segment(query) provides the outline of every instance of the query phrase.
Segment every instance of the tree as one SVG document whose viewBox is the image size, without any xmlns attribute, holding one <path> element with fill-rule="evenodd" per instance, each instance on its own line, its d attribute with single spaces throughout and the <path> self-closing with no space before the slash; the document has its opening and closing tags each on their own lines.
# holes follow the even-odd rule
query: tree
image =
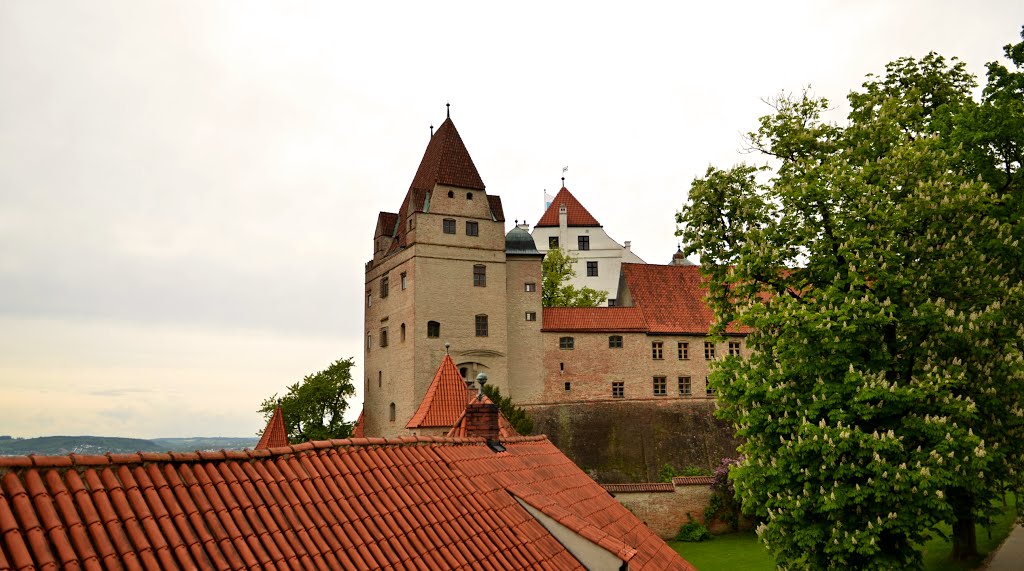
<svg viewBox="0 0 1024 571">
<path fill-rule="evenodd" d="M 608 292 L 595 290 L 589 287 L 577 288 L 567 282 L 576 275 L 574 267 L 576 257 L 568 254 L 560 248 L 552 248 L 547 251 L 542 264 L 543 277 L 542 290 L 542 306 L 547 307 L 597 307 L 608 299 Z"/>
<path fill-rule="evenodd" d="M 883 77 L 869 76 L 861 91 L 850 94 L 851 111 L 843 127 L 821 121 L 828 101 L 807 95 L 779 98 L 750 139 L 752 148 L 767 155 L 772 165 L 710 169 L 691 185 L 688 205 L 676 216 L 689 253 L 699 253 L 716 319 L 713 332 L 720 335 L 730 323 L 749 327 L 750 359 L 728 357 L 715 363 L 710 381 L 718 395 L 720 416 L 734 424 L 745 459 L 732 476 L 745 511 L 764 519 L 757 532 L 781 565 L 791 569 L 866 569 L 921 568 L 917 547 L 944 521 L 953 525 L 955 559 L 975 556 L 974 523 L 1007 488 L 1019 488 L 1024 467 L 1020 442 L 1024 435 L 1024 274 L 1020 252 L 1024 206 L 1019 174 L 1024 129 L 1005 130 L 1024 119 L 1024 79 L 992 63 L 981 104 L 970 98 L 974 82 L 961 63 L 930 54 L 920 60 L 904 58 L 889 64 Z M 1024 61 L 1024 43 L 1005 48 L 1018 71 Z"/>
<path fill-rule="evenodd" d="M 301 381 L 287 387 L 287 393 L 281 398 L 276 393 L 262 402 L 259 411 L 268 421 L 277 406 L 281 406 L 287 431 L 288 439 L 293 444 L 307 441 L 349 437 L 354 424 L 343 421 L 343 416 L 348 407 L 347 399 L 355 394 L 355 389 L 352 383 L 351 370 L 354 364 L 354 358 L 337 360 L 324 370 L 307 376 Z"/>
<path fill-rule="evenodd" d="M 483 388 L 484 394 L 494 403 L 498 405 L 500 414 L 506 418 L 518 434 L 525 436 L 531 434 L 533 430 L 533 421 L 524 409 L 513 404 L 511 398 L 502 396 L 499 388 L 490 384 L 486 384 Z"/>
</svg>

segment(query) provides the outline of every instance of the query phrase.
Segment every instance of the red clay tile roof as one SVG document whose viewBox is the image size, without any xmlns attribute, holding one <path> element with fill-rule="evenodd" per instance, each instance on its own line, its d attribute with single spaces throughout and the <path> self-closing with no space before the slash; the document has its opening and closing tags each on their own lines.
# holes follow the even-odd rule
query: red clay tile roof
<svg viewBox="0 0 1024 571">
<path fill-rule="evenodd" d="M 513 437 L 520 436 L 504 415 L 499 412 L 498 422 L 499 432 L 499 439 L 504 440 Z M 467 436 L 467 429 L 465 420 L 465 409 L 445 436 L 451 437 L 463 437 Z M 472 389 L 467 391 L 467 397 L 469 403 L 477 398 L 478 391 Z M 483 395 L 481 402 L 488 403 L 493 403 L 486 395 Z"/>
<path fill-rule="evenodd" d="M 365 409 L 361 409 L 360 413 L 353 427 L 352 434 L 352 438 L 364 438 L 364 413 Z"/>
<path fill-rule="evenodd" d="M 549 331 L 610 332 L 617 331 L 626 332 L 647 330 L 642 310 L 635 307 L 617 307 L 608 307 L 580 308 L 574 307 L 551 307 L 543 308 L 542 317 L 542 331 Z"/>
<path fill-rule="evenodd" d="M 565 204 L 567 209 L 567 227 L 600 227 L 601 225 L 566 188 L 562 187 L 538 222 L 534 227 L 559 227 L 559 213 L 560 205 Z"/>
<path fill-rule="evenodd" d="M 611 493 L 662 492 L 674 492 L 674 487 L 673 483 L 634 483 L 630 484 L 603 484 L 602 488 Z"/>
<path fill-rule="evenodd" d="M 404 437 L 311 442 L 266 450 L 152 454 L 109 454 L 102 456 L 0 457 L 0 569 L 80 568 L 156 568 L 505 569 L 582 569 L 582 564 L 518 502 L 517 498 L 623 559 L 633 570 L 694 569 L 543 437 L 518 437 L 504 442 L 507 451 L 495 453 L 480 439 Z"/>
<path fill-rule="evenodd" d="M 268 423 L 255 449 L 266 449 L 284 446 L 288 446 L 287 430 L 285 425 L 282 411 L 280 406 L 277 406 Z"/>
<path fill-rule="evenodd" d="M 465 411 L 467 400 L 467 394 L 466 384 L 450 356 L 446 353 L 418 408 L 405 428 L 436 427 L 451 427 Z"/>
<path fill-rule="evenodd" d="M 649 333 L 659 334 L 670 333 L 703 335 L 707 334 L 713 321 L 712 311 L 705 301 L 707 289 L 703 282 L 699 266 L 683 266 L 622 263 L 621 268 L 623 278 L 632 298 L 634 306 L 642 311 Z M 727 333 L 748 333 L 749 329 L 730 326 Z"/>
<path fill-rule="evenodd" d="M 378 218 L 377 230 L 380 235 L 386 236 L 390 236 L 394 235 L 396 226 L 399 216 L 397 213 L 382 212 L 379 213 Z"/>
<path fill-rule="evenodd" d="M 458 132 L 450 118 L 447 118 L 432 136 L 429 142 L 409 190 L 433 191 L 435 184 L 440 184 L 476 190 L 484 190 L 485 186 Z"/>
<path fill-rule="evenodd" d="M 692 476 L 688 477 L 674 477 L 672 480 L 672 484 L 676 486 L 693 485 L 710 485 L 714 483 L 714 478 L 710 476 Z"/>
<path fill-rule="evenodd" d="M 488 195 L 487 198 L 490 209 L 495 221 L 505 221 L 501 199 L 499 196 Z"/>
</svg>

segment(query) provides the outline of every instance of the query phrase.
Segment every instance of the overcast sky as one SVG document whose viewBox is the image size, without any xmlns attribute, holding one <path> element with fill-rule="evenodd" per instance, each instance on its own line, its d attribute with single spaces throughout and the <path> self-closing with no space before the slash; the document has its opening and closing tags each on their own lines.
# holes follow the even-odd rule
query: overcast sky
<svg viewBox="0 0 1024 571">
<path fill-rule="evenodd" d="M 565 165 L 568 187 L 617 241 L 632 240 L 634 251 L 649 263 L 667 263 L 676 247 L 674 217 L 692 180 L 711 164 L 726 166 L 757 158 L 742 153 L 743 135 L 769 110 L 761 99 L 807 87 L 833 101 L 841 121 L 847 93 L 894 58 L 936 51 L 963 59 L 978 77 L 1007 43 L 1019 41 L 1024 2 L 860 1 L 648 3 L 490 3 L 188 2 L 6 0 L 0 3 L 0 435 L 92 434 L 141 437 L 254 434 L 264 423 L 255 411 L 262 399 L 341 357 L 357 357 L 356 384 L 361 388 L 363 263 L 372 256 L 372 235 L 378 211 L 397 211 L 428 141 L 429 127 L 443 122 L 446 103 L 490 193 L 501 195 L 507 220 L 538 221 L 545 189 L 556 192 Z"/>
</svg>

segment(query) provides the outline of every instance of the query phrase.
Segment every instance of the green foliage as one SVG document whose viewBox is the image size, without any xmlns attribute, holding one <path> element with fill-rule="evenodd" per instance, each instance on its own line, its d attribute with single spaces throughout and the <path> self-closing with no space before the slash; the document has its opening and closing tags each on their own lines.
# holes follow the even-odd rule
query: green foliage
<svg viewBox="0 0 1024 571">
<path fill-rule="evenodd" d="M 285 395 L 279 398 L 276 394 L 262 401 L 259 411 L 268 421 L 276 406 L 281 406 L 290 443 L 349 437 L 354 426 L 344 421 L 343 416 L 348 406 L 346 399 L 356 394 L 352 382 L 351 369 L 354 364 L 354 358 L 337 360 L 324 370 L 306 376 L 303 380 L 288 387 Z"/>
<path fill-rule="evenodd" d="M 689 522 L 681 526 L 675 537 L 675 541 L 688 542 L 700 542 L 712 539 L 712 536 L 709 530 L 704 524 L 694 521 L 688 512 Z"/>
<path fill-rule="evenodd" d="M 711 476 L 713 472 L 706 468 L 695 466 L 690 466 L 678 471 L 671 465 L 667 463 L 662 466 L 659 472 L 659 482 L 664 483 L 670 483 L 674 477 L 688 477 Z"/>
<path fill-rule="evenodd" d="M 577 258 L 568 254 L 560 248 L 554 248 L 547 251 L 542 264 L 543 277 L 542 290 L 542 306 L 547 307 L 597 307 L 608 299 L 608 292 L 595 290 L 589 287 L 577 288 L 567 282 L 576 275 L 574 264 Z"/>
<path fill-rule="evenodd" d="M 808 96 L 780 97 L 749 139 L 753 148 L 769 158 L 771 167 L 742 165 L 725 170 L 713 168 L 692 183 L 688 204 L 677 216 L 688 254 L 699 253 L 716 319 L 714 333 L 722 333 L 730 322 L 751 327 L 749 360 L 729 357 L 715 361 L 709 382 L 718 394 L 719 415 L 734 425 L 746 457 L 732 477 L 744 510 L 763 520 L 757 531 L 776 560 L 787 569 L 919 569 L 922 563 L 917 546 L 931 538 L 941 521 L 953 525 L 955 558 L 973 556 L 974 521 L 990 513 L 991 499 L 1022 484 L 1024 423 L 1024 266 L 1019 248 L 1024 238 L 1024 194 L 1020 171 L 1024 141 L 1024 43 L 1005 48 L 1017 71 L 991 63 L 981 102 L 970 97 L 974 81 L 962 64 L 931 54 L 920 60 L 904 58 L 889 64 L 883 77 L 869 77 L 861 91 L 850 94 L 851 112 L 845 125 L 828 124 L 820 119 L 829 102 Z"/>
<path fill-rule="evenodd" d="M 667 463 L 662 466 L 659 472 L 659 482 L 664 483 L 670 483 L 674 477 L 678 475 L 674 467 Z"/>
<path fill-rule="evenodd" d="M 732 531 L 738 531 L 741 514 L 740 505 L 736 498 L 736 493 L 730 475 L 733 469 L 741 464 L 742 459 L 723 458 L 719 466 L 713 474 L 714 479 L 711 485 L 712 495 L 704 512 L 704 520 L 709 523 L 718 520 L 728 523 Z"/>
<path fill-rule="evenodd" d="M 510 397 L 502 396 L 499 388 L 493 385 L 488 384 L 484 386 L 483 391 L 491 401 L 498 405 L 500 412 L 518 433 L 524 436 L 532 434 L 533 428 L 533 421 L 524 409 L 515 405 L 512 401 Z"/>
</svg>

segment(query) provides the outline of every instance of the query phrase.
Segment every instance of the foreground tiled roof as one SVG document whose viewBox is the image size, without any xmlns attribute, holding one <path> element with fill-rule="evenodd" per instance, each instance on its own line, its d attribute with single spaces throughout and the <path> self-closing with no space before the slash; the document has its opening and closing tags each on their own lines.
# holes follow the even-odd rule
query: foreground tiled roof
<svg viewBox="0 0 1024 571">
<path fill-rule="evenodd" d="M 529 506 L 626 562 L 632 570 L 694 569 L 543 437 L 521 437 L 505 441 L 506 452 L 494 453 L 482 439 L 405 437 L 389 440 L 378 438 L 313 442 L 267 450 L 153 454 L 109 454 L 104 456 L 0 457 L 0 569 L 87 568 L 207 569 L 300 568 L 341 569 L 583 569 L 581 564 L 523 504 Z"/>
<path fill-rule="evenodd" d="M 409 190 L 433 191 L 435 184 L 440 184 L 476 190 L 484 190 L 485 186 L 458 132 L 450 118 L 447 118 L 432 136 Z"/>
<path fill-rule="evenodd" d="M 448 427 L 453 426 L 458 418 L 464 413 L 467 402 L 467 393 L 466 384 L 450 356 L 446 353 L 418 408 L 405 428 L 436 427 Z"/>
<path fill-rule="evenodd" d="M 256 446 L 257 449 L 266 449 L 284 446 L 289 444 L 287 436 L 287 432 L 281 407 L 277 405 L 259 441 Z"/>
<path fill-rule="evenodd" d="M 640 309 L 649 332 L 656 334 L 664 333 L 707 334 L 713 321 L 712 311 L 705 301 L 707 289 L 702 280 L 699 266 L 682 266 L 623 263 L 621 269 L 624 282 L 630 293 L 635 307 Z M 749 329 L 730 326 L 727 333 L 748 333 Z"/>
<path fill-rule="evenodd" d="M 599 307 L 589 308 L 567 307 L 545 307 L 542 314 L 542 331 L 617 332 L 646 331 L 647 327 L 641 309 L 634 307 Z"/>
<path fill-rule="evenodd" d="M 553 200 L 538 222 L 534 227 L 558 227 L 560 206 L 565 203 L 567 211 L 567 227 L 600 227 L 601 225 L 571 193 L 563 186 Z"/>
</svg>

